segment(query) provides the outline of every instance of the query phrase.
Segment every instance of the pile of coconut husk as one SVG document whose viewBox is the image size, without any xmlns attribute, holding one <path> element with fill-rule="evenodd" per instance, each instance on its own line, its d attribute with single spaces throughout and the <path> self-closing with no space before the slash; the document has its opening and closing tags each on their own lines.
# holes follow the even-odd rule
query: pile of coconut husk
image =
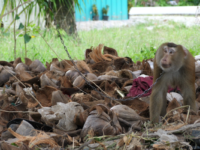
<svg viewBox="0 0 200 150">
<path fill-rule="evenodd" d="M 200 145 L 198 136 L 200 124 L 200 113 L 193 112 L 183 106 L 183 99 L 180 93 L 172 92 L 167 94 L 167 112 L 166 116 L 162 117 L 159 124 L 152 126 L 149 121 L 149 96 L 123 101 L 126 99 L 133 82 L 137 77 L 147 77 L 153 75 L 153 59 L 134 62 L 128 57 L 120 57 L 115 49 L 99 44 L 96 48 L 85 49 L 85 60 L 60 60 L 53 58 L 51 62 L 46 62 L 46 67 L 38 60 L 32 60 L 26 57 L 23 63 L 20 57 L 12 62 L 0 61 L 0 132 L 1 138 L 0 145 L 0 149 L 5 150 L 11 150 L 60 149 L 143 149 L 157 149 L 194 148 L 194 145 Z M 196 105 L 199 111 L 200 103 L 200 59 L 196 56 Z"/>
</svg>

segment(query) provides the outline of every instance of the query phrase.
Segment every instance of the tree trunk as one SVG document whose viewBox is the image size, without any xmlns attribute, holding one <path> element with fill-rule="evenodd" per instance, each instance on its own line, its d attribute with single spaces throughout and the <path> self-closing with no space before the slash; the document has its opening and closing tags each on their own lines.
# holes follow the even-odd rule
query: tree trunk
<svg viewBox="0 0 200 150">
<path fill-rule="evenodd" d="M 51 28 L 53 24 L 52 25 L 53 21 L 53 16 L 52 15 L 55 11 L 53 10 L 55 10 L 53 6 L 53 2 L 45 0 L 45 1 L 48 5 L 48 7 L 45 7 L 46 11 L 44 12 L 46 12 L 45 17 L 45 24 L 46 22 L 45 27 L 47 28 Z"/>
<path fill-rule="evenodd" d="M 70 35 L 74 35 L 77 36 L 77 32 L 75 18 L 75 12 L 74 3 L 73 1 L 75 0 L 66 0 L 65 2 L 61 3 L 59 3 L 59 0 L 56 1 L 57 7 L 57 12 L 55 13 L 55 17 L 54 24 L 55 24 L 57 28 L 61 28 L 61 29 L 65 30 L 66 33 Z"/>
</svg>

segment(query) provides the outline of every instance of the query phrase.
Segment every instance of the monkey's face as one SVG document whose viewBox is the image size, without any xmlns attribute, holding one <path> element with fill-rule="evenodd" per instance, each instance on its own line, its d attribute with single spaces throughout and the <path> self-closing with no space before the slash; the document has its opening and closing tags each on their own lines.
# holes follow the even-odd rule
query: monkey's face
<svg viewBox="0 0 200 150">
<path fill-rule="evenodd" d="M 173 57 L 176 52 L 176 49 L 173 47 L 164 46 L 162 49 L 163 53 L 163 56 L 160 61 L 160 66 L 163 71 L 167 72 L 171 70 L 172 68 Z"/>
<path fill-rule="evenodd" d="M 156 55 L 156 61 L 159 66 L 162 70 L 166 72 L 173 71 L 173 72 L 178 71 L 181 67 L 185 58 L 185 55 L 183 46 L 174 44 L 175 43 L 164 43 L 166 44 L 162 44 L 159 48 Z"/>
</svg>

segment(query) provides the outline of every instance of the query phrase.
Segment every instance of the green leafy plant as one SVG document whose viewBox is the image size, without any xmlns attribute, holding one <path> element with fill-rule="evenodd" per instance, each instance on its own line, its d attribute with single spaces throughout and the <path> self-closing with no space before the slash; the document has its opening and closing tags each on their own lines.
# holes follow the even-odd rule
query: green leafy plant
<svg viewBox="0 0 200 150">
<path fill-rule="evenodd" d="M 98 10 L 96 5 L 94 3 L 92 7 L 93 13 L 96 15 L 94 16 L 98 16 Z"/>
<path fill-rule="evenodd" d="M 109 8 L 109 6 L 107 4 L 105 9 L 105 7 L 102 8 L 102 11 L 103 15 L 107 15 Z"/>
<path fill-rule="evenodd" d="M 155 47 L 151 46 L 149 47 L 145 47 L 142 49 L 141 49 L 140 53 L 142 54 L 144 59 L 146 59 L 153 58 L 155 55 L 157 49 Z"/>
<path fill-rule="evenodd" d="M 129 12 L 131 8 L 132 6 L 133 8 L 133 2 L 129 0 L 128 3 L 128 14 Z"/>
</svg>

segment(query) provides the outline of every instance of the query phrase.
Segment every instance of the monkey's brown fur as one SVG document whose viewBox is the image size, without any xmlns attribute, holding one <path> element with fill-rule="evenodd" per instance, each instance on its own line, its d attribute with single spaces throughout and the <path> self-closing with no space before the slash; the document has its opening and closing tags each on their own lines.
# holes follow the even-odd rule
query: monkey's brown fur
<svg viewBox="0 0 200 150">
<path fill-rule="evenodd" d="M 173 43 L 163 43 L 158 49 L 156 53 L 156 55 L 154 59 L 154 64 L 153 81 L 154 83 L 163 71 L 164 71 L 164 73 L 158 82 L 153 87 L 150 99 L 150 121 L 154 123 L 160 122 L 159 121 L 159 116 L 162 115 L 162 116 L 166 114 L 166 102 L 167 104 L 166 95 L 168 87 L 169 86 L 174 87 L 178 86 L 181 90 L 181 92 L 183 95 L 184 105 L 190 105 L 191 110 L 196 110 L 195 105 L 195 60 L 188 50 L 181 45 L 177 45 Z"/>
</svg>

